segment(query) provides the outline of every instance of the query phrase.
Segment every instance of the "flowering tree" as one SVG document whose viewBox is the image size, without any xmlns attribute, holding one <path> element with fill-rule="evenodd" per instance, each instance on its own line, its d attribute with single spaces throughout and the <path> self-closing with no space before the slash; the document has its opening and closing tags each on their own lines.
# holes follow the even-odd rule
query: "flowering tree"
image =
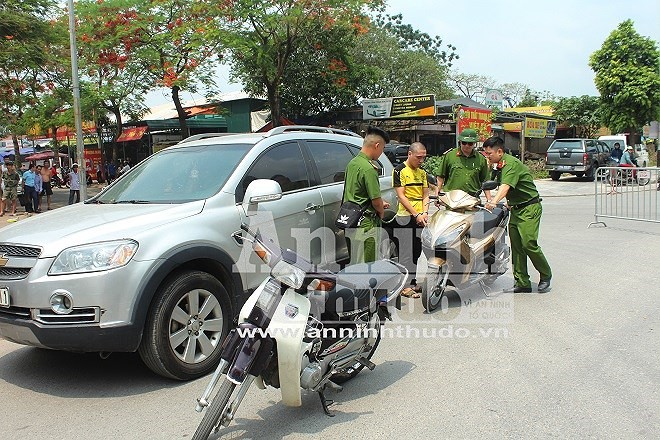
<svg viewBox="0 0 660 440">
<path fill-rule="evenodd" d="M 335 45 L 323 45 L 329 34 L 336 30 L 343 32 L 349 29 L 356 33 L 366 31 L 366 10 L 380 5 L 383 1 L 363 0 L 243 0 L 234 2 L 230 19 L 231 37 L 228 41 L 233 65 L 233 77 L 243 83 L 247 91 L 257 95 L 266 95 L 269 102 L 273 126 L 280 125 L 282 110 L 282 92 L 288 88 L 293 88 L 301 77 L 292 73 L 327 84 L 318 67 L 323 65 L 326 75 L 330 77 L 335 91 L 341 91 L 350 81 L 350 62 L 345 56 L 345 48 L 341 50 Z M 304 69 L 307 56 L 309 69 Z M 319 93 L 326 89 L 318 88 Z"/>
</svg>

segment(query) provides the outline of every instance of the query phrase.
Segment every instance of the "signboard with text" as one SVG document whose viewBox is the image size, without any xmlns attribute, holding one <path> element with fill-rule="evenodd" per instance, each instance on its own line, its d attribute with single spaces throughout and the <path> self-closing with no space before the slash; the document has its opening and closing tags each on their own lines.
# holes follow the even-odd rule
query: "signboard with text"
<svg viewBox="0 0 660 440">
<path fill-rule="evenodd" d="M 411 96 L 373 99 L 367 99 L 363 100 L 363 120 L 374 119 L 402 119 L 426 117 L 432 117 L 436 116 L 435 95 L 419 95 L 417 96 Z"/>
<path fill-rule="evenodd" d="M 503 109 L 503 94 L 500 90 L 494 89 L 490 89 L 486 91 L 485 101 L 485 105 L 492 108 Z"/>
<path fill-rule="evenodd" d="M 548 120 L 543 119 L 539 119 L 528 117 L 526 118 L 525 133 L 525 137 L 532 138 L 542 138 L 546 137 L 547 127 Z"/>
<path fill-rule="evenodd" d="M 491 119 L 492 111 L 487 109 L 479 109 L 467 107 L 460 107 L 457 113 L 457 127 L 458 133 L 467 128 L 475 129 L 479 135 L 480 142 L 482 142 L 491 136 L 491 129 L 492 123 Z"/>
</svg>

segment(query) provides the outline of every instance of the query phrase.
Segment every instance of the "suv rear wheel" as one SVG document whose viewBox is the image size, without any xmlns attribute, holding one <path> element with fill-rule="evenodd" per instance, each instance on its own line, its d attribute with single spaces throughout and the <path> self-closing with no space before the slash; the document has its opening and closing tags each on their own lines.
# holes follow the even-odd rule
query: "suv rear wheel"
<svg viewBox="0 0 660 440">
<path fill-rule="evenodd" d="M 143 336 L 139 349 L 139 354 L 147 366 L 156 373 L 165 377 L 181 380 L 189 380 L 205 375 L 214 369 L 219 361 L 221 353 L 220 345 L 228 333 L 231 320 L 231 307 L 227 292 L 223 285 L 214 277 L 205 272 L 197 271 L 185 271 L 174 274 L 166 279 L 154 298 L 146 322 Z"/>
<path fill-rule="evenodd" d="M 560 179 L 561 173 L 552 171 L 554 172 L 550 172 L 550 176 L 552 180 L 557 181 Z"/>
</svg>

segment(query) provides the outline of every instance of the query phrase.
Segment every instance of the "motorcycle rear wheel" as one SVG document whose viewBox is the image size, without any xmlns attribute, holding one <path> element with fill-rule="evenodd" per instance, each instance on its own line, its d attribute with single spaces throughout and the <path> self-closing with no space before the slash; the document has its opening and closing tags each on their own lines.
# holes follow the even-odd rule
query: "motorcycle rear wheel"
<svg viewBox="0 0 660 440">
<path fill-rule="evenodd" d="M 206 410 L 201 422 L 193 435 L 192 440 L 207 440 L 212 431 L 217 424 L 229 401 L 229 399 L 236 386 L 236 385 L 226 378 L 225 379 L 212 402 Z"/>
</svg>

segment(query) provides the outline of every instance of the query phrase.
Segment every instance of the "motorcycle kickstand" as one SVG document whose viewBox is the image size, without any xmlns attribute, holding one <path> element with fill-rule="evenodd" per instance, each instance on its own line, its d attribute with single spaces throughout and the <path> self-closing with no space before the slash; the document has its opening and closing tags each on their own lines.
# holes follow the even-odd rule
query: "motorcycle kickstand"
<svg viewBox="0 0 660 440">
<path fill-rule="evenodd" d="M 324 412 L 328 417 L 334 417 L 335 415 L 334 413 L 330 412 L 329 407 L 335 403 L 335 401 L 331 399 L 327 399 L 324 394 L 325 392 L 326 386 L 330 386 L 330 387 L 338 392 L 342 391 L 343 387 L 330 381 L 329 380 L 325 387 L 324 385 L 318 392 Z"/>
</svg>

